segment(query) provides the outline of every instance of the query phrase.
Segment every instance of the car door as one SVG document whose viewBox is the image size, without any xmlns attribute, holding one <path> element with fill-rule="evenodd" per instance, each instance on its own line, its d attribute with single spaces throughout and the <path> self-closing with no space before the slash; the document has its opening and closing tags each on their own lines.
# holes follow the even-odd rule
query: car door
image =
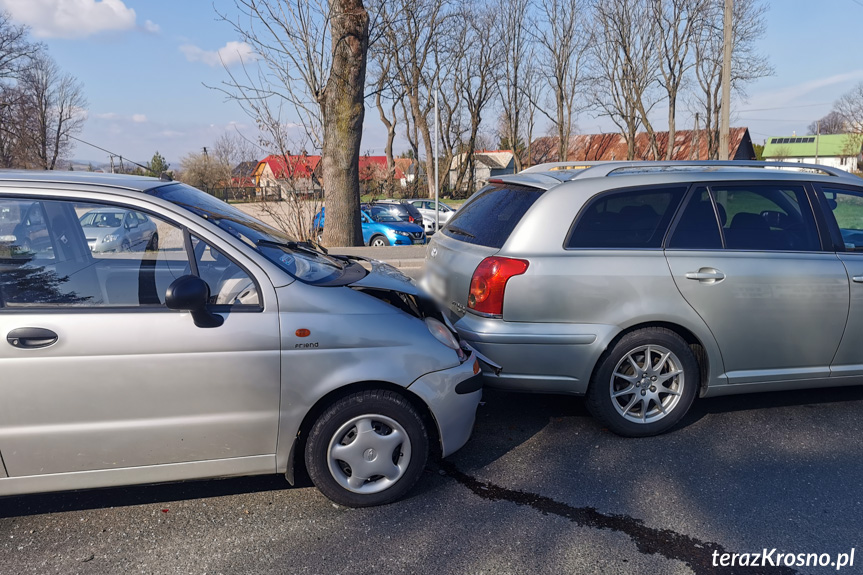
<svg viewBox="0 0 863 575">
<path fill-rule="evenodd" d="M 715 336 L 724 360 L 728 383 L 752 383 L 827 378 L 831 361 L 839 345 L 848 312 L 848 279 L 843 265 L 831 251 L 824 250 L 805 187 L 799 182 L 754 183 L 713 184 L 694 189 L 666 245 L 666 257 L 678 289 L 687 301 L 705 321 Z"/>
<path fill-rule="evenodd" d="M 849 377 L 860 378 L 863 374 L 863 306 L 863 191 L 859 187 L 818 186 L 818 197 L 827 221 L 838 257 L 846 269 L 850 282 L 850 308 L 847 323 L 841 343 L 831 367 L 833 377 Z"/>
<path fill-rule="evenodd" d="M 0 245 L 0 371 L 0 448 L 9 477 L 18 477 L 212 461 L 233 462 L 218 469 L 220 473 L 273 471 L 279 411 L 279 327 L 274 290 L 260 270 L 236 253 L 215 258 L 224 270 L 217 273 L 212 264 L 201 261 L 203 254 L 218 250 L 217 244 L 192 251 L 191 246 L 206 246 L 205 235 L 149 213 L 160 231 L 159 249 L 91 255 L 78 220 L 80 214 L 106 205 L 43 198 L 35 200 L 44 214 L 52 249 L 39 253 L 22 253 L 14 246 Z M 189 313 L 172 311 L 165 306 L 165 291 L 175 278 L 199 270 L 216 298 L 223 279 L 245 272 L 258 296 L 212 308 L 225 317 L 224 324 L 215 328 L 197 328 Z M 177 465 L 146 476 L 150 481 L 189 477 L 188 466 Z M 22 201 L 0 196 L 0 206 L 15 210 Z"/>
</svg>

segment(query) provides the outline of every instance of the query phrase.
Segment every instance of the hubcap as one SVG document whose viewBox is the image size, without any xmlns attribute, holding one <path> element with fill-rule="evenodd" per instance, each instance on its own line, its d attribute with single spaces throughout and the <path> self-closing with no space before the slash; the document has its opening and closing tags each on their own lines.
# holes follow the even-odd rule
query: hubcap
<svg viewBox="0 0 863 575">
<path fill-rule="evenodd" d="M 344 488 L 352 492 L 365 494 L 378 493 L 394 485 L 406 471 L 411 459 L 411 445 L 407 433 L 399 423 L 386 416 L 371 414 L 356 417 L 343 424 L 333 436 L 328 447 L 327 459 L 330 472 L 335 480 Z"/>
<path fill-rule="evenodd" d="M 684 375 L 679 358 L 667 348 L 657 345 L 646 345 L 633 349 L 620 360 L 613 371 L 610 381 L 610 393 L 613 405 L 619 414 L 628 420 L 642 424 L 655 422 L 665 417 L 675 408 L 680 399 L 684 386 Z"/>
</svg>

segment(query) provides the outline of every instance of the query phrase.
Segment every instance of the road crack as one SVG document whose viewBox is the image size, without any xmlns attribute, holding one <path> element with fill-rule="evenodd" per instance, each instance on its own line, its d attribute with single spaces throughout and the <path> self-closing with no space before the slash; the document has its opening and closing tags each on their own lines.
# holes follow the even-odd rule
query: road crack
<svg viewBox="0 0 863 575">
<path fill-rule="evenodd" d="M 647 555 L 660 555 L 666 558 L 683 562 L 698 575 L 721 573 L 732 575 L 751 575 L 756 572 L 780 575 L 792 575 L 799 572 L 791 568 L 783 566 L 749 567 L 714 567 L 713 562 L 714 551 L 720 556 L 729 552 L 720 544 L 704 541 L 667 529 L 650 528 L 641 520 L 625 515 L 603 513 L 592 507 L 575 507 L 535 493 L 509 489 L 479 480 L 461 471 L 452 463 L 444 460 L 439 462 L 440 468 L 449 476 L 481 498 L 490 501 L 507 501 L 517 505 L 530 507 L 544 514 L 550 514 L 565 518 L 580 526 L 614 531 L 625 534 L 631 538 L 640 553 Z"/>
</svg>

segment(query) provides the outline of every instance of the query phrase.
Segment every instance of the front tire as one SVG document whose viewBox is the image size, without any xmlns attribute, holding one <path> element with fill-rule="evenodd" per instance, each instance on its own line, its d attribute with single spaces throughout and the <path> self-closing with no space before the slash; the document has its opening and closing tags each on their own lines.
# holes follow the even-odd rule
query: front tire
<svg viewBox="0 0 863 575">
<path fill-rule="evenodd" d="M 315 486 L 326 496 L 338 504 L 350 507 L 364 507 L 389 503 L 404 496 L 418 480 L 427 462 L 429 449 L 428 433 L 418 412 L 405 398 L 391 391 L 369 390 L 352 394 L 338 400 L 327 408 L 314 423 L 309 434 L 305 455 L 306 468 Z"/>
<path fill-rule="evenodd" d="M 389 240 L 384 236 L 380 235 L 376 235 L 370 239 L 369 245 L 373 247 L 380 247 L 389 246 L 390 244 Z"/>
<path fill-rule="evenodd" d="M 616 434 L 629 437 L 642 437 L 660 434 L 677 424 L 689 410 L 700 385 L 700 371 L 697 359 L 687 343 L 676 332 L 663 328 L 645 328 L 627 334 L 601 357 L 588 391 L 587 404 L 592 414 Z"/>
</svg>

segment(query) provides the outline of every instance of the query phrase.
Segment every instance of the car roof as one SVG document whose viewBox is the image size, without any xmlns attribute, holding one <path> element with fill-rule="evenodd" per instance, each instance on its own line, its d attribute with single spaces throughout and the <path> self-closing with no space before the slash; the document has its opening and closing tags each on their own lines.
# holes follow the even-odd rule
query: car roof
<svg viewBox="0 0 863 575">
<path fill-rule="evenodd" d="M 53 185 L 66 187 L 73 186 L 110 188 L 116 192 L 146 192 L 175 182 L 148 177 L 123 174 L 112 174 L 93 172 L 56 170 L 52 171 L 0 170 L 0 187 L 44 187 Z"/>
<path fill-rule="evenodd" d="M 598 178 L 635 179 L 657 183 L 661 181 L 678 182 L 695 179 L 713 180 L 724 179 L 753 180 L 783 179 L 788 180 L 817 180 L 834 183 L 863 184 L 860 178 L 848 172 L 828 166 L 788 162 L 738 161 L 613 161 L 609 162 L 560 162 L 541 164 L 528 168 L 517 174 L 500 176 L 490 179 L 491 183 L 511 183 L 522 184 L 548 190 L 565 182 Z M 614 186 L 625 185 L 622 181 L 617 181 Z"/>
</svg>

